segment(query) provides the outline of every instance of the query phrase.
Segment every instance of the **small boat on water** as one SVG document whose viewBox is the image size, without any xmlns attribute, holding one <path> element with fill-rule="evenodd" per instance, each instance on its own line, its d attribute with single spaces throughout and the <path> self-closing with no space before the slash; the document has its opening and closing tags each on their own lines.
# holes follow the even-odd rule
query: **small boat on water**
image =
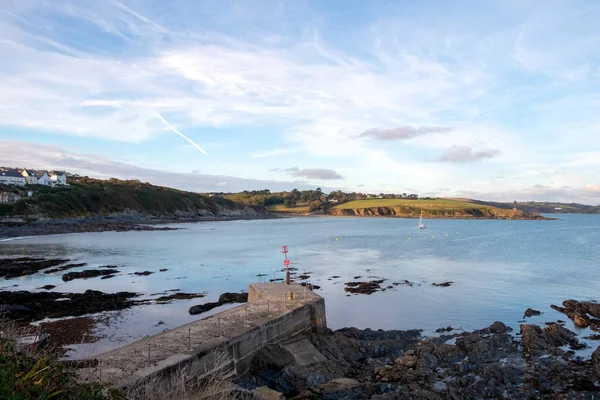
<svg viewBox="0 0 600 400">
<path fill-rule="evenodd" d="M 427 229 L 427 228 L 423 223 L 423 210 L 421 210 L 421 214 L 419 222 L 418 229 Z"/>
</svg>

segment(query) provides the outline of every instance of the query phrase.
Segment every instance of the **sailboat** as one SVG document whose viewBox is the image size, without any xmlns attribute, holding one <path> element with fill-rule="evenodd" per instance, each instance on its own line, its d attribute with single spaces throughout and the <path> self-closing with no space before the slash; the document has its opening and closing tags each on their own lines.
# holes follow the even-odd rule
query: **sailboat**
<svg viewBox="0 0 600 400">
<path fill-rule="evenodd" d="M 421 210 L 421 214 L 419 222 L 418 229 L 427 229 L 427 228 L 423 223 L 423 210 Z"/>
</svg>

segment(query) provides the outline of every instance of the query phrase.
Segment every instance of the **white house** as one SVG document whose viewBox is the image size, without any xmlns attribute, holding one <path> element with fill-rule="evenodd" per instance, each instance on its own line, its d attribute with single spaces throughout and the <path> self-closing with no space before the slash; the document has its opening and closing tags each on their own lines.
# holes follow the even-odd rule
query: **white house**
<svg viewBox="0 0 600 400">
<path fill-rule="evenodd" d="M 51 180 L 53 184 L 62 185 L 66 185 L 67 183 L 67 176 L 66 172 L 62 171 L 50 171 L 49 174 Z"/>
<path fill-rule="evenodd" d="M 4 204 L 13 203 L 17 201 L 21 198 L 21 196 L 13 193 L 5 192 L 0 192 L 0 203 Z"/>
<path fill-rule="evenodd" d="M 48 171 L 36 171 L 35 175 L 37 179 L 37 184 L 41 185 L 45 185 L 48 186 L 52 184 L 52 181 L 50 177 L 47 172 Z"/>
<path fill-rule="evenodd" d="M 20 173 L 15 170 L 4 170 L 0 172 L 0 184 L 4 184 L 20 186 L 24 186 L 26 182 L 25 177 Z"/>
<path fill-rule="evenodd" d="M 35 171 L 26 169 L 21 170 L 21 174 L 25 177 L 27 185 L 28 184 L 37 184 L 38 182 L 38 180 L 35 174 Z"/>
</svg>

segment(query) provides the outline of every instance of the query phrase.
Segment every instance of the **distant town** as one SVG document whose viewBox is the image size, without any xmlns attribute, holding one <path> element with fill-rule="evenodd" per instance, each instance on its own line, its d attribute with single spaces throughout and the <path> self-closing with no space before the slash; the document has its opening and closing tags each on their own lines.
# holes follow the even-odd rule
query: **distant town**
<svg viewBox="0 0 600 400">
<path fill-rule="evenodd" d="M 57 186 L 59 185 L 68 186 L 66 171 L 49 170 L 36 170 L 24 168 L 23 169 L 15 168 L 0 167 L 0 185 L 5 185 L 18 187 L 22 187 L 29 185 Z M 5 204 L 15 203 L 23 197 L 20 194 L 8 191 L 0 191 L 0 203 Z M 27 193 L 31 196 L 31 192 Z"/>
</svg>

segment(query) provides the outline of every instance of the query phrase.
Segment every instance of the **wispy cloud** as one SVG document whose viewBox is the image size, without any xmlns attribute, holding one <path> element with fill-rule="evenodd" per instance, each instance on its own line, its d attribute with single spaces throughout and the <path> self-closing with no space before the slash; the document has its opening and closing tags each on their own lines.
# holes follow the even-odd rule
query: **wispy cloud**
<svg viewBox="0 0 600 400">
<path fill-rule="evenodd" d="M 253 154 L 252 153 L 251 157 L 256 158 L 263 158 L 270 157 L 278 155 L 287 154 L 293 151 L 290 149 L 276 149 L 271 151 L 263 153 Z"/>
<path fill-rule="evenodd" d="M 494 149 L 474 150 L 467 146 L 454 146 L 438 157 L 437 160 L 443 162 L 460 163 L 464 163 L 473 162 L 485 159 L 493 158 L 500 154 L 499 150 Z"/>
<path fill-rule="evenodd" d="M 282 171 L 286 172 L 294 177 L 301 177 L 309 179 L 326 180 L 331 180 L 344 179 L 339 173 L 334 170 L 330 169 L 319 168 L 305 169 L 300 169 L 297 167 L 290 167 L 292 168 L 283 169 Z"/>
<path fill-rule="evenodd" d="M 194 147 L 204 155 L 208 155 L 208 153 L 204 150 L 196 143 L 178 130 L 174 127 L 158 113 L 154 114 L 171 130 L 176 133 L 191 144 Z"/>
<path fill-rule="evenodd" d="M 423 127 L 401 126 L 395 128 L 383 129 L 375 128 L 364 131 L 360 136 L 363 137 L 369 137 L 381 140 L 399 140 L 408 139 L 427 134 L 442 133 L 447 133 L 452 131 L 452 128 L 439 126 Z"/>
<path fill-rule="evenodd" d="M 71 173 L 103 178 L 137 179 L 155 184 L 186 190 L 201 192 L 222 191 L 225 186 L 228 191 L 259 190 L 267 188 L 274 190 L 289 190 L 293 188 L 306 189 L 315 189 L 315 185 L 290 181 L 248 179 L 231 176 L 206 174 L 196 171 L 185 173 L 171 172 L 163 169 L 147 168 L 125 162 L 111 160 L 95 154 L 88 154 L 72 152 L 55 146 L 42 145 L 38 143 L 19 141 L 0 141 L 0 158 L 6 166 L 25 167 L 39 169 L 54 169 L 65 170 Z M 16 148 L 21 149 L 18 153 L 13 150 Z"/>
</svg>

